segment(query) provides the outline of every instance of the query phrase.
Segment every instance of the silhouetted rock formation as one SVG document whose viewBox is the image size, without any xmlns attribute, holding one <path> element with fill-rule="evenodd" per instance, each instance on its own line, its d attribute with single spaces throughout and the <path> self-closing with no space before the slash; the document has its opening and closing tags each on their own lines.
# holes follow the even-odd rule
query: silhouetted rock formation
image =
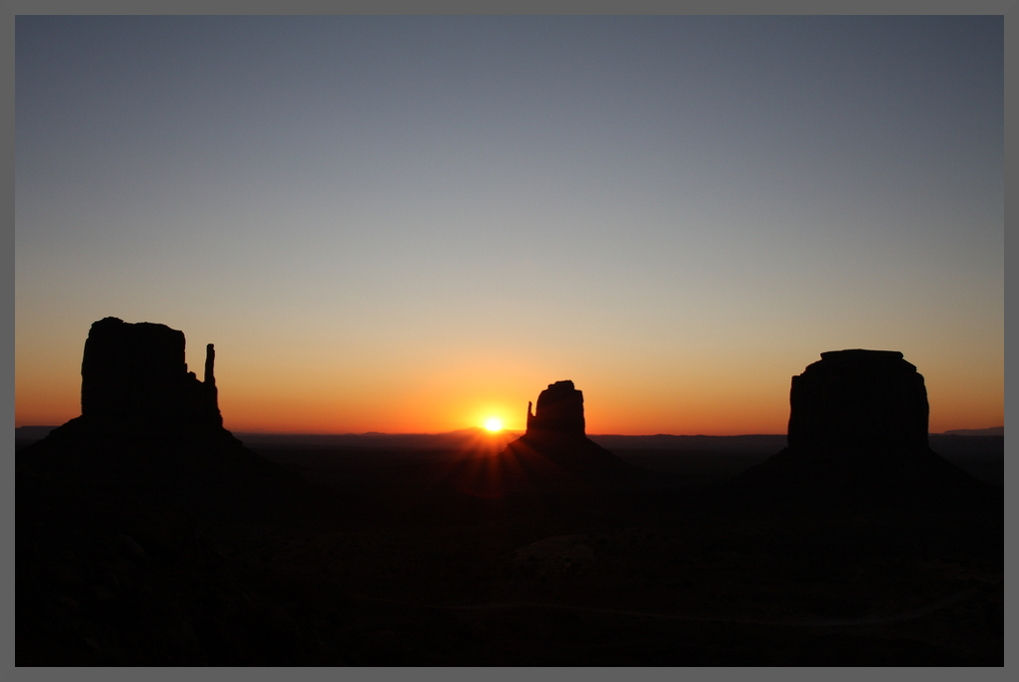
<svg viewBox="0 0 1019 682">
<path fill-rule="evenodd" d="M 222 418 L 219 410 L 214 375 L 214 348 L 208 343 L 204 383 L 188 370 L 185 361 L 185 334 L 165 325 L 148 323 L 128 324 L 117 318 L 108 317 L 93 324 L 86 340 L 82 365 L 82 420 L 116 429 L 132 429 L 157 430 L 166 435 L 176 436 L 214 433 L 222 428 Z"/>
<path fill-rule="evenodd" d="M 539 432 L 567 434 L 585 436 L 585 423 L 583 405 L 583 395 L 581 391 L 576 390 L 572 381 L 567 380 L 553 383 L 540 393 L 537 402 L 536 412 L 532 414 L 531 403 L 528 404 L 527 427 L 527 434 L 533 435 Z"/>
<path fill-rule="evenodd" d="M 644 471 L 632 466 L 586 437 L 582 392 L 576 389 L 571 380 L 552 383 L 538 397 L 536 409 L 532 414 L 532 403 L 528 405 L 527 431 L 523 436 L 510 443 L 491 466 L 501 468 L 500 473 L 489 475 L 494 479 L 501 478 L 506 481 L 506 489 L 514 492 L 533 491 L 562 492 L 574 485 L 604 487 L 647 481 L 648 476 Z"/>
<path fill-rule="evenodd" d="M 924 449 L 928 448 L 928 402 L 923 378 L 900 352 L 853 349 L 821 353 L 822 360 L 809 365 L 801 375 L 793 377 L 790 397 L 791 411 L 788 432 L 788 447 L 829 451 Z"/>
<path fill-rule="evenodd" d="M 923 378 L 900 352 L 853 349 L 821 353 L 822 360 L 808 366 L 802 375 L 792 377 L 788 447 L 732 480 L 750 498 L 775 502 L 813 502 L 831 504 L 889 506 L 924 508 L 980 503 L 995 496 L 992 489 L 933 452 L 928 446 L 928 404 Z"/>
<path fill-rule="evenodd" d="M 79 475 L 141 476 L 137 480 L 174 477 L 182 483 L 204 477 L 231 480 L 254 473 L 282 474 L 282 469 L 246 449 L 222 424 L 214 375 L 214 345 L 207 344 L 203 382 L 185 364 L 185 335 L 162 324 L 143 323 L 131 324 L 110 316 L 93 324 L 85 344 L 82 365 L 82 415 L 53 430 L 48 436 L 18 453 L 19 468 L 59 471 L 61 476 L 73 470 Z"/>
<path fill-rule="evenodd" d="M 222 426 L 214 382 L 212 345 L 207 347 L 205 381 L 201 382 L 184 365 L 185 335 L 161 324 L 127 324 L 113 317 L 94 323 L 86 341 L 82 365 L 82 414 L 15 453 L 17 618 L 19 637 L 28 644 L 20 650 L 30 661 L 81 661 L 80 632 L 109 632 L 118 644 L 103 647 L 109 663 L 147 662 L 146 657 L 126 658 L 122 654 L 138 650 L 138 635 L 165 642 L 176 637 L 160 614 L 199 597 L 197 585 L 210 584 L 223 564 L 197 532 L 223 521 L 247 523 L 280 522 L 294 505 L 315 499 L 315 491 L 292 473 L 250 451 Z M 65 582 L 59 593 L 64 602 L 73 605 L 75 624 L 53 623 L 51 591 L 56 587 L 46 576 L 47 566 L 61 567 L 53 574 Z M 157 660 L 179 662 L 171 644 Z M 168 590 L 171 576 L 186 577 Z M 95 592 L 105 575 L 105 592 Z M 118 563 L 131 573 L 119 573 Z"/>
<path fill-rule="evenodd" d="M 123 553 L 134 566 L 157 567 L 164 576 L 188 566 L 198 581 L 212 577 L 196 532 L 199 518 L 205 526 L 223 519 L 256 521 L 281 518 L 295 499 L 311 499 L 313 494 L 296 475 L 248 450 L 222 426 L 214 384 L 212 346 L 208 346 L 205 383 L 188 373 L 184 360 L 184 334 L 159 324 L 127 324 L 113 317 L 94 323 L 86 341 L 82 367 L 82 414 L 15 453 L 18 609 L 19 631 L 32 642 L 39 660 L 62 660 L 60 652 L 74 651 L 72 640 L 38 636 L 49 598 L 35 577 L 53 559 L 78 567 L 70 575 L 100 576 L 110 569 L 112 554 Z M 132 614 L 118 641 L 127 642 L 143 624 L 154 622 L 150 609 L 144 606 Z M 68 598 L 79 599 L 89 594 L 83 585 Z M 145 590 L 162 590 L 153 580 Z"/>
</svg>

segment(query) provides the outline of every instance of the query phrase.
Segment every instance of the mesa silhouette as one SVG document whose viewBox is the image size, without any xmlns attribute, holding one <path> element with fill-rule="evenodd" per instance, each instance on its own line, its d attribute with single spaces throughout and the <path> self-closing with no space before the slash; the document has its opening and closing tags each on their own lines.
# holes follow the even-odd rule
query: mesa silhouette
<svg viewBox="0 0 1019 682">
<path fill-rule="evenodd" d="M 787 447 L 762 463 L 735 477 L 731 484 L 743 500 L 771 504 L 801 503 L 929 509 L 992 504 L 1000 495 L 994 487 L 977 480 L 930 449 L 928 438 L 929 407 L 923 376 L 897 351 L 853 349 L 821 353 L 821 360 L 808 366 L 802 374 L 792 378 Z"/>
</svg>

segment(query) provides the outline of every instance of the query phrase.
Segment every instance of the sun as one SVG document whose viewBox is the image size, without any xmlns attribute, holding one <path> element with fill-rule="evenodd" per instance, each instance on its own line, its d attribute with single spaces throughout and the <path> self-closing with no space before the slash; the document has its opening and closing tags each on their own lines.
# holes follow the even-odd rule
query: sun
<svg viewBox="0 0 1019 682">
<path fill-rule="evenodd" d="M 503 423 L 499 418 L 491 417 L 486 420 L 484 424 L 484 428 L 493 433 L 501 431 L 503 428 Z"/>
</svg>

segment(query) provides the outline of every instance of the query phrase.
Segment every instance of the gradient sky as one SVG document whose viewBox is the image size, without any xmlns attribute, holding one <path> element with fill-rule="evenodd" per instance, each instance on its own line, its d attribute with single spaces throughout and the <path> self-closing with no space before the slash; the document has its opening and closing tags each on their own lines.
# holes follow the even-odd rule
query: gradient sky
<svg viewBox="0 0 1019 682">
<path fill-rule="evenodd" d="M 15 292 L 15 424 L 58 424 L 80 414 L 80 356 L 91 323 L 107 316 L 166 324 L 187 334 L 190 367 L 201 370 L 206 342 L 216 343 L 220 405 L 227 429 L 297 432 L 438 432 L 478 425 L 490 414 L 522 429 L 526 407 L 549 382 L 571 378 L 585 394 L 588 433 L 691 434 L 785 433 L 790 379 L 830 349 L 898 349 L 926 377 L 933 432 L 1004 423 L 1004 194 L 1003 17 L 644 17 L 638 18 L 16 17 Z"/>
</svg>

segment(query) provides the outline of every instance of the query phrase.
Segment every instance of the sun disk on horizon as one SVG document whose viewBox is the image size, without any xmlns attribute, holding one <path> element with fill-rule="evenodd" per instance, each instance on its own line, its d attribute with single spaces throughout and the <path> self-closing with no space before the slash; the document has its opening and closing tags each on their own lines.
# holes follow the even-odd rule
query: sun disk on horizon
<svg viewBox="0 0 1019 682">
<path fill-rule="evenodd" d="M 493 433 L 501 431 L 503 428 L 503 424 L 501 420 L 495 417 L 487 418 L 484 424 L 484 428 Z"/>
</svg>

